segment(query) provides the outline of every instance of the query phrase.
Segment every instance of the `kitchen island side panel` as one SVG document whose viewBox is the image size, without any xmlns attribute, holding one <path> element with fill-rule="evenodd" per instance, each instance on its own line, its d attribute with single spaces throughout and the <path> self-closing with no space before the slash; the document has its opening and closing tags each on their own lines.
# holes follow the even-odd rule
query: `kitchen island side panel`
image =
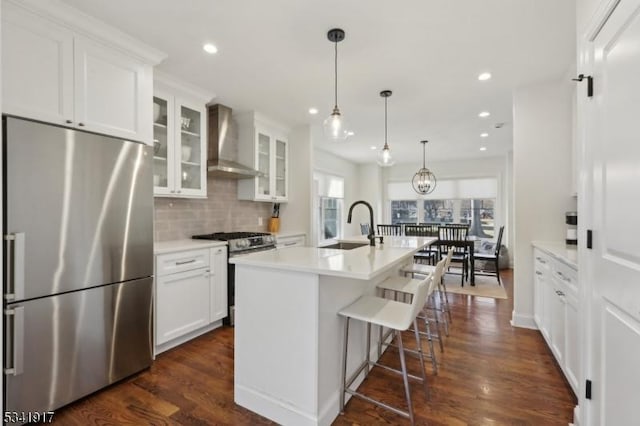
<svg viewBox="0 0 640 426">
<path fill-rule="evenodd" d="M 318 354 L 318 275 L 238 264 L 236 268 L 236 308 L 234 374 L 234 399 L 239 405 L 282 424 L 312 425 L 317 424 Z"/>
</svg>

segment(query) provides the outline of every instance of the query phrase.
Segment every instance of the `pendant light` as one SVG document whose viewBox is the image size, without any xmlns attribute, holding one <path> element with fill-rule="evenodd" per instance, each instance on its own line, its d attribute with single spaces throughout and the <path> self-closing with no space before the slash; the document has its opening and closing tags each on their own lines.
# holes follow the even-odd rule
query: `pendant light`
<svg viewBox="0 0 640 426">
<path fill-rule="evenodd" d="M 430 170 L 426 168 L 426 157 L 425 150 L 427 142 L 429 141 L 425 140 L 420 142 L 423 146 L 423 164 L 422 168 L 418 170 L 415 174 L 413 178 L 412 183 L 414 189 L 418 194 L 425 195 L 429 194 L 433 192 L 436 186 L 436 177 Z"/>
<path fill-rule="evenodd" d="M 349 135 L 345 121 L 338 107 L 338 103 L 337 99 L 338 95 L 337 68 L 337 44 L 345 38 L 345 32 L 341 29 L 336 28 L 329 31 L 327 34 L 329 40 L 334 43 L 335 52 L 334 61 L 334 107 L 330 116 L 324 121 L 323 127 L 325 137 L 334 141 L 339 141 L 346 140 Z"/>
<path fill-rule="evenodd" d="M 387 139 L 387 98 L 392 95 L 392 91 L 388 90 L 380 91 L 380 96 L 384 98 L 385 104 L 385 121 L 384 119 L 385 127 L 385 141 L 384 145 L 382 149 L 378 155 L 378 164 L 383 167 L 389 167 L 393 165 L 394 161 L 391 154 Z"/>
</svg>

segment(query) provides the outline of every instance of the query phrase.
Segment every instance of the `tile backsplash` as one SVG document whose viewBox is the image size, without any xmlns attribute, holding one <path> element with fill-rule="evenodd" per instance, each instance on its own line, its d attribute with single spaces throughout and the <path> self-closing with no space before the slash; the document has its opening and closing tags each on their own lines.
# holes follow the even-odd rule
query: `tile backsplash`
<svg viewBox="0 0 640 426">
<path fill-rule="evenodd" d="M 208 199 L 200 199 L 155 198 L 154 207 L 155 242 L 188 238 L 192 235 L 215 232 L 252 231 L 266 232 L 268 220 L 271 213 L 271 203 L 247 201 L 241 201 L 237 199 L 237 179 L 224 179 L 209 177 L 207 184 Z M 263 218 L 262 226 L 258 225 L 259 217 Z"/>
</svg>

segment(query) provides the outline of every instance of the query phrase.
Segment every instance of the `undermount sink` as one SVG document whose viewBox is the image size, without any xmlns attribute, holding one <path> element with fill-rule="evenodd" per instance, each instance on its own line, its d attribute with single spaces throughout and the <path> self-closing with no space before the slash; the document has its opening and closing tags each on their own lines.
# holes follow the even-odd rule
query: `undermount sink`
<svg viewBox="0 0 640 426">
<path fill-rule="evenodd" d="M 341 242 L 326 246 L 319 247 L 321 248 L 346 250 L 349 250 L 370 245 L 367 243 L 358 243 L 344 242 Z"/>
</svg>

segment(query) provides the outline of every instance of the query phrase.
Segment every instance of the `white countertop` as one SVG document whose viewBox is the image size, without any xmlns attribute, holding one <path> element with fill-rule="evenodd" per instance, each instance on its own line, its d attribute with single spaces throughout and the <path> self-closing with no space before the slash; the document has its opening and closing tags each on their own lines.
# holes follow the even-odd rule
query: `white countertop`
<svg viewBox="0 0 640 426">
<path fill-rule="evenodd" d="M 154 242 L 154 255 L 190 250 L 211 248 L 214 247 L 226 246 L 227 243 L 222 241 L 203 240 L 187 239 L 178 240 L 158 242 Z"/>
<path fill-rule="evenodd" d="M 384 244 L 379 244 L 379 239 L 376 239 L 376 246 L 372 247 L 368 245 L 350 250 L 333 249 L 310 247 L 292 247 L 285 249 L 267 251 L 231 258 L 230 262 L 239 265 L 247 265 L 260 266 L 284 270 L 316 273 L 320 275 L 336 276 L 368 280 L 385 271 L 402 260 L 411 258 L 416 251 L 434 242 L 437 238 L 423 237 L 398 237 L 384 236 Z M 343 238 L 339 241 L 345 242 L 356 242 L 369 243 L 365 236 Z"/>
<path fill-rule="evenodd" d="M 532 245 L 537 248 L 545 252 L 555 258 L 563 262 L 574 269 L 578 270 L 578 255 L 576 246 L 569 246 L 562 242 L 534 241 L 533 240 Z"/>
</svg>

